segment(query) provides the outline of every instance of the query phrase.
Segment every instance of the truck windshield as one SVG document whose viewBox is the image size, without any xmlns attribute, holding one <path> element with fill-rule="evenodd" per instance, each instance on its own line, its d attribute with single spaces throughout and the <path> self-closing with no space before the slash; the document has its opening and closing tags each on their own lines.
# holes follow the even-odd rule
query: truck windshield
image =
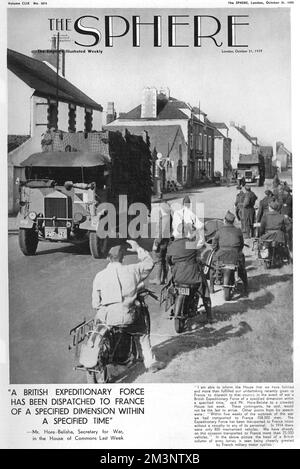
<svg viewBox="0 0 300 469">
<path fill-rule="evenodd" d="M 102 187 L 105 185 L 104 166 L 97 166 L 95 167 L 87 167 L 83 168 L 79 167 L 26 167 L 26 179 L 47 179 L 54 180 L 57 185 L 62 186 L 67 181 L 71 181 L 74 183 L 88 183 L 95 182 L 98 187 Z"/>
</svg>

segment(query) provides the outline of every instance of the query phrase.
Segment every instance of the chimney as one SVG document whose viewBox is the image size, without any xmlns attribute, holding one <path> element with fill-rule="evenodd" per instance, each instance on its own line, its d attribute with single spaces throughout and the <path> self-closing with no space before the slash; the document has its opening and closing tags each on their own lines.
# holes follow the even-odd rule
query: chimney
<svg viewBox="0 0 300 469">
<path fill-rule="evenodd" d="M 243 131 L 246 131 L 246 126 L 244 125 L 242 125 L 241 128 Z"/>
<path fill-rule="evenodd" d="M 157 92 L 156 88 L 152 88 L 148 87 L 143 89 L 142 99 L 141 114 L 141 118 L 156 118 L 157 116 Z"/>
<path fill-rule="evenodd" d="M 170 89 L 167 87 L 160 87 L 159 92 L 159 94 L 165 96 L 167 100 L 170 98 Z"/>
<path fill-rule="evenodd" d="M 53 68 L 57 71 L 57 38 L 54 34 L 51 39 L 51 48 L 43 51 L 39 50 L 35 50 L 31 51 L 32 57 L 42 62 L 47 62 Z M 59 52 L 59 62 L 58 73 L 65 77 L 65 51 L 60 48 Z"/>
<path fill-rule="evenodd" d="M 235 127 L 235 122 L 234 121 L 230 121 L 230 125 L 231 127 Z"/>
<path fill-rule="evenodd" d="M 106 124 L 108 124 L 115 120 L 116 119 L 116 115 L 114 107 L 114 102 L 108 102 L 107 105 L 107 109 Z"/>
</svg>

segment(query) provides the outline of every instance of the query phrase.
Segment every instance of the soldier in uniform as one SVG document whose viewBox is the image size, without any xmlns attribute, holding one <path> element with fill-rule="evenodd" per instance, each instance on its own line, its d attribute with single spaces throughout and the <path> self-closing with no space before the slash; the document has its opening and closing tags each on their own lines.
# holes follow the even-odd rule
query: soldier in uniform
<svg viewBox="0 0 300 469">
<path fill-rule="evenodd" d="M 167 248 L 170 240 L 172 223 L 172 210 L 168 202 L 164 198 L 163 192 L 159 197 L 159 206 L 157 207 L 158 211 L 158 230 L 156 234 L 153 245 L 152 250 L 153 254 L 153 258 L 155 262 L 154 277 L 149 283 L 155 285 L 161 285 L 165 283 L 167 276 L 167 265 L 166 260 Z M 153 214 L 154 210 L 153 208 L 152 212 Z"/>
<path fill-rule="evenodd" d="M 235 210 L 237 219 L 241 222 L 241 227 L 243 233 L 244 231 L 244 223 L 243 208 L 243 204 L 245 196 L 245 191 L 243 190 L 243 186 L 237 186 L 237 190 L 239 190 L 239 191 L 236 197 L 235 206 L 236 209 Z"/>
<path fill-rule="evenodd" d="M 290 186 L 284 186 L 283 189 L 281 196 L 281 199 L 282 205 L 280 209 L 280 213 L 284 215 L 286 215 L 290 218 L 292 218 L 292 200 L 291 189 L 288 187 Z"/>
<path fill-rule="evenodd" d="M 243 211 L 245 227 L 245 233 L 248 238 L 254 237 L 253 236 L 254 230 L 255 212 L 254 206 L 257 199 L 256 193 L 252 192 L 250 185 L 246 185 L 245 187 L 246 193 L 245 191 L 245 196 L 243 204 Z"/>
<path fill-rule="evenodd" d="M 272 201 L 269 205 L 269 210 L 264 215 L 261 220 L 260 233 L 261 239 L 266 239 L 274 241 L 278 243 L 287 243 L 288 239 L 291 229 L 291 224 L 289 218 L 283 214 L 279 213 L 279 205 L 277 201 Z"/>
<path fill-rule="evenodd" d="M 273 194 L 271 190 L 266 190 L 265 192 L 265 196 L 259 203 L 259 208 L 257 213 L 257 217 L 256 221 L 259 222 L 260 222 L 264 213 L 268 211 L 269 207 L 269 204 L 274 198 Z"/>
</svg>

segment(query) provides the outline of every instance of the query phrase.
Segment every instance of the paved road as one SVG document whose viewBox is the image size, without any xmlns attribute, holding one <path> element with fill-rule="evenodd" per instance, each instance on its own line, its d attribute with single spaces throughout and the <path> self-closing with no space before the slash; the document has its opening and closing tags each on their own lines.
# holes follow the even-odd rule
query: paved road
<svg viewBox="0 0 300 469">
<path fill-rule="evenodd" d="M 19 250 L 17 236 L 11 235 L 9 239 L 10 339 L 10 379 L 12 383 L 85 383 L 84 373 L 74 371 L 74 354 L 68 351 L 69 337 L 69 330 L 85 317 L 92 317 L 90 304 L 92 280 L 97 272 L 105 267 L 107 261 L 93 259 L 88 252 L 66 244 L 58 244 L 40 243 L 36 257 L 24 257 Z M 222 292 L 220 291 L 213 296 L 213 305 L 224 313 L 222 319 L 226 316 L 229 323 L 221 323 L 210 330 L 199 325 L 200 329 L 190 337 L 178 338 L 174 332 L 173 322 L 168 320 L 153 300 L 149 301 L 152 324 L 152 340 L 159 356 L 167 362 L 167 368 L 161 372 L 150 376 L 139 367 L 126 377 L 130 381 L 218 381 L 222 372 L 210 373 L 209 379 L 192 367 L 191 357 L 199 347 L 199 341 L 206 344 L 207 338 L 213 338 L 208 346 L 216 345 L 230 338 L 230 334 L 244 335 L 250 329 L 231 320 L 233 313 L 228 313 L 228 305 L 223 305 Z M 250 250 L 248 256 L 249 274 L 259 276 L 259 280 L 253 283 L 254 291 L 246 302 L 239 301 L 229 308 L 235 315 L 246 313 L 250 310 L 263 309 L 270 303 L 276 304 L 276 289 L 284 288 L 287 281 L 291 289 L 291 270 L 273 272 L 277 280 L 252 266 Z M 223 217 L 227 209 L 232 209 L 236 193 L 235 187 L 212 187 L 189 193 L 191 198 L 204 203 L 206 218 Z M 187 361 L 191 366 L 189 375 L 180 365 L 182 358 L 188 353 Z M 275 289 L 257 303 L 260 289 Z M 284 362 L 282 366 L 287 370 L 282 380 L 288 379 L 291 373 Z M 130 263 L 136 260 L 135 255 L 126 256 L 126 262 Z M 262 196 L 263 188 L 253 188 L 258 196 Z M 284 302 L 287 309 L 292 306 Z M 284 291 L 284 295 L 292 293 Z M 177 200 L 171 200 L 172 205 Z M 284 341 L 283 347 L 288 347 Z M 235 375 L 232 380 L 238 380 Z M 286 338 L 287 345 L 290 337 Z"/>
</svg>

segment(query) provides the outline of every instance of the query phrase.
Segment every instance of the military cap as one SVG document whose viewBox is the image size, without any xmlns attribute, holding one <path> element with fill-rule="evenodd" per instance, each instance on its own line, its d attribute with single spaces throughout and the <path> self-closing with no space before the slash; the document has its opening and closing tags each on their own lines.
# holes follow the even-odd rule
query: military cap
<svg viewBox="0 0 300 469">
<path fill-rule="evenodd" d="M 269 207 L 276 211 L 278 211 L 280 206 L 278 202 L 275 200 L 274 200 L 269 203 Z"/>
<path fill-rule="evenodd" d="M 234 220 L 235 220 L 235 216 L 232 212 L 228 211 L 227 212 L 225 216 L 225 220 L 229 223 L 233 224 Z"/>
</svg>

